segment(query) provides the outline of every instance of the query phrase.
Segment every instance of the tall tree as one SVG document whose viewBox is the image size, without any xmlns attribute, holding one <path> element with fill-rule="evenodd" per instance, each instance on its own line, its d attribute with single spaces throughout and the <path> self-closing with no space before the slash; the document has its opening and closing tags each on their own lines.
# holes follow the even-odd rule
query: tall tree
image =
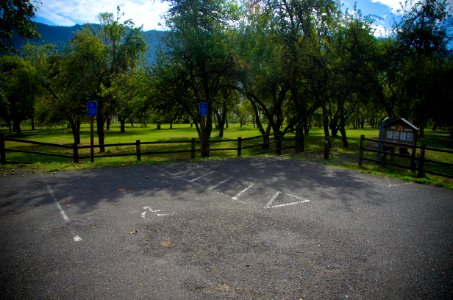
<svg viewBox="0 0 453 300">
<path fill-rule="evenodd" d="M 442 71 L 442 66 L 446 61 L 446 49 L 447 37 L 445 23 L 447 16 L 447 0 L 419 0 L 412 4 L 410 9 L 405 11 L 400 23 L 396 27 L 397 32 L 396 37 L 397 46 L 396 50 L 401 60 L 401 64 L 403 77 L 403 91 L 402 96 L 399 100 L 402 104 L 399 111 L 400 116 L 413 119 L 420 129 L 420 135 L 423 136 L 424 130 L 430 117 L 431 106 L 436 102 L 434 89 Z"/>
<path fill-rule="evenodd" d="M 104 126 L 105 122 L 109 116 L 115 113 L 116 105 L 115 107 L 114 95 L 112 85 L 116 77 L 132 72 L 137 67 L 138 59 L 142 56 L 146 49 L 146 44 L 142 35 L 141 28 L 133 28 L 134 24 L 130 19 L 123 22 L 120 21 L 123 15 L 118 5 L 116 18 L 112 13 L 100 13 L 101 29 L 99 32 L 95 32 L 95 37 L 101 40 L 105 49 L 105 54 L 100 77 L 98 82 L 100 91 L 93 100 L 96 99 L 98 103 L 97 127 L 97 131 L 101 153 L 105 151 L 104 144 L 105 137 Z"/>
<path fill-rule="evenodd" d="M 239 83 L 238 88 L 250 102 L 255 113 L 255 122 L 263 137 L 263 144 L 266 148 L 269 143 L 269 136 L 271 129 L 278 144 L 280 140 L 281 134 L 281 129 L 284 119 L 284 106 L 288 99 L 289 86 L 285 77 L 285 65 L 281 63 L 284 56 L 281 34 L 277 31 L 278 23 L 274 17 L 274 10 L 266 3 L 262 3 L 249 8 L 247 15 L 247 19 L 243 22 L 238 35 L 236 46 L 238 69 L 240 70 L 238 79 Z"/>
<path fill-rule="evenodd" d="M 171 30 L 169 44 L 169 52 L 165 63 L 170 71 L 170 82 L 176 83 L 185 88 L 186 96 L 173 99 L 173 101 L 179 101 L 180 105 L 190 114 L 195 125 L 201 142 L 202 156 L 209 156 L 209 145 L 213 124 L 213 111 L 218 105 L 224 83 L 234 74 L 234 63 L 228 47 L 228 41 L 226 31 L 232 15 L 232 3 L 218 0 L 201 1 L 197 0 L 175 0 L 170 2 L 171 6 L 169 13 L 168 24 Z M 208 106 L 207 117 L 201 117 L 198 112 L 198 106 L 199 102 L 206 102 Z"/>
<path fill-rule="evenodd" d="M 344 15 L 339 30 L 334 38 L 334 55 L 336 59 L 332 65 L 333 71 L 331 76 L 333 77 L 332 86 L 333 101 L 331 101 L 330 118 L 330 128 L 333 136 L 336 136 L 337 131 L 341 132 L 343 147 L 348 145 L 346 134 L 346 125 L 349 117 L 355 112 L 364 111 L 364 108 L 368 106 L 373 102 L 369 101 L 374 97 L 377 83 L 376 55 L 376 39 L 372 33 L 371 25 L 374 20 L 369 17 L 363 17 L 360 11 L 354 8 L 353 12 L 347 11 Z"/>
<path fill-rule="evenodd" d="M 31 118 L 33 115 L 35 100 L 40 88 L 38 73 L 35 67 L 29 62 L 17 56 L 2 56 L 0 59 L 0 89 L 3 93 L 3 96 L 0 102 L 0 108 L 1 116 L 8 121 L 13 121 L 13 130 L 15 130 L 18 136 L 22 134 L 20 125 L 23 120 Z"/>
<path fill-rule="evenodd" d="M 64 54 L 55 54 L 49 58 L 48 67 L 49 84 L 48 91 L 48 96 L 41 101 L 39 108 L 40 119 L 50 122 L 60 122 L 64 121 L 68 122 L 71 128 L 75 143 L 80 144 L 80 123 L 86 119 L 86 103 L 90 100 L 96 99 L 100 93 L 100 85 L 99 80 L 103 75 L 105 57 L 107 52 L 105 47 L 101 41 L 94 36 L 87 26 L 82 30 L 77 32 L 71 41 L 69 49 Z"/>
</svg>

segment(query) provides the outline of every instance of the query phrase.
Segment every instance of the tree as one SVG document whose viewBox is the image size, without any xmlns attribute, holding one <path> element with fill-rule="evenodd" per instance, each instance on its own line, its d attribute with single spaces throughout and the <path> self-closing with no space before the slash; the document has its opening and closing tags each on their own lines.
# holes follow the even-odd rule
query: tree
<svg viewBox="0 0 453 300">
<path fill-rule="evenodd" d="M 71 41 L 69 49 L 64 54 L 55 54 L 49 58 L 49 82 L 48 95 L 40 105 L 40 118 L 52 122 L 58 122 L 67 121 L 71 128 L 74 139 L 74 143 L 80 144 L 80 123 L 86 119 L 86 107 L 87 101 L 98 99 L 100 92 L 100 79 L 104 75 L 105 58 L 107 50 L 101 41 L 93 35 L 89 28 L 85 28 L 77 32 Z"/>
<path fill-rule="evenodd" d="M 359 116 L 359 112 L 363 112 L 365 108 L 371 106 L 371 99 L 374 97 L 377 83 L 376 56 L 376 39 L 372 34 L 371 29 L 371 25 L 374 20 L 369 17 L 363 17 L 360 11 L 355 8 L 352 12 L 347 11 L 343 18 L 341 25 L 333 40 L 334 55 L 336 59 L 332 66 L 333 70 L 332 75 L 334 79 L 332 81 L 333 101 L 330 102 L 331 106 L 330 112 L 330 122 L 329 126 L 333 136 L 337 136 L 337 131 L 341 132 L 343 147 L 349 146 L 346 135 L 346 126 L 348 122 L 348 117 L 352 115 Z"/>
<path fill-rule="evenodd" d="M 420 130 L 420 136 L 423 136 L 424 130 L 430 117 L 436 117 L 429 112 L 433 112 L 432 105 L 436 100 L 433 96 L 437 93 L 433 88 L 437 86 L 443 65 L 446 61 L 446 51 L 447 35 L 444 21 L 447 17 L 447 0 L 421 0 L 414 3 L 409 10 L 405 11 L 400 23 L 396 26 L 396 55 L 400 58 L 402 89 L 399 100 L 401 104 L 399 108 L 399 116 L 413 119 Z"/>
<path fill-rule="evenodd" d="M 255 115 L 255 122 L 263 137 L 263 143 L 264 147 L 268 147 L 269 143 L 269 135 L 272 129 L 277 144 L 280 140 L 281 134 L 280 130 L 284 120 L 284 111 L 283 107 L 288 99 L 289 86 L 285 77 L 284 65 L 281 62 L 284 55 L 281 36 L 276 29 L 278 25 L 273 14 L 273 9 L 266 6 L 262 7 L 258 6 L 249 11 L 240 29 L 237 40 L 236 49 L 239 73 L 238 79 L 239 83 L 238 88 L 245 97 L 250 101 Z"/>
<path fill-rule="evenodd" d="M 59 121 L 63 118 L 69 122 L 73 133 L 75 143 L 80 143 L 80 124 L 86 117 L 86 107 L 87 101 L 97 101 L 98 105 L 97 114 L 97 128 L 100 148 L 101 152 L 105 151 L 104 144 L 104 125 L 107 118 L 115 114 L 121 119 L 125 119 L 131 112 L 129 105 L 125 99 L 128 90 L 122 91 L 120 87 L 121 82 L 127 82 L 128 76 L 134 76 L 140 56 L 145 50 L 146 46 L 141 33 L 141 28 L 133 28 L 133 24 L 130 20 L 120 23 L 121 14 L 119 8 L 116 20 L 111 13 L 100 13 L 101 27 L 87 25 L 75 34 L 67 50 L 61 54 L 56 54 L 51 57 L 49 67 L 49 77 L 50 82 L 49 95 L 46 99 L 48 105 L 40 105 L 41 117 L 54 122 Z"/>
<path fill-rule="evenodd" d="M 5 52 L 12 51 L 12 39 L 14 34 L 16 33 L 25 38 L 34 38 L 39 36 L 35 25 L 31 20 L 35 14 L 36 8 L 32 5 L 30 0 L 2 0 L 0 3 L 0 53 Z"/>
<path fill-rule="evenodd" d="M 3 96 L 0 102 L 0 107 L 1 117 L 9 121 L 13 121 L 13 130 L 16 130 L 17 135 L 21 135 L 21 127 L 20 125 L 23 120 L 31 118 L 33 115 L 35 100 L 40 87 L 38 77 L 38 72 L 31 63 L 17 56 L 4 56 L 0 58 L 0 91 L 2 92 Z"/>
<path fill-rule="evenodd" d="M 105 136 L 104 127 L 105 122 L 109 116 L 114 114 L 116 107 L 114 99 L 114 93 L 115 89 L 112 85 L 116 77 L 131 73 L 136 68 L 139 59 L 146 49 L 146 44 L 142 35 L 141 28 L 133 28 L 134 24 L 131 20 L 127 20 L 122 23 L 119 22 L 122 16 L 119 6 L 117 8 L 117 16 L 115 19 L 112 13 L 100 13 L 101 29 L 98 33 L 93 33 L 93 36 L 101 41 L 105 50 L 105 54 L 101 68 L 101 75 L 98 80 L 98 85 L 99 91 L 92 100 L 96 99 L 98 103 L 97 130 L 100 148 L 100 152 L 105 152 L 104 143 Z"/>
<path fill-rule="evenodd" d="M 228 45 L 227 27 L 232 15 L 231 12 L 234 5 L 230 2 L 215 0 L 204 1 L 196 0 L 176 0 L 170 1 L 171 5 L 167 22 L 171 30 L 169 44 L 169 53 L 163 57 L 164 61 L 160 70 L 165 70 L 169 73 L 162 77 L 168 80 L 167 88 L 171 83 L 183 89 L 184 96 L 177 93 L 172 93 L 174 97 L 168 101 L 177 101 L 179 106 L 184 108 L 191 117 L 196 126 L 201 143 L 201 151 L 203 157 L 209 156 L 209 142 L 212 130 L 213 111 L 217 108 L 221 98 L 221 92 L 234 74 L 234 63 Z M 207 102 L 209 109 L 206 117 L 199 116 L 198 107 L 199 102 Z"/>
</svg>

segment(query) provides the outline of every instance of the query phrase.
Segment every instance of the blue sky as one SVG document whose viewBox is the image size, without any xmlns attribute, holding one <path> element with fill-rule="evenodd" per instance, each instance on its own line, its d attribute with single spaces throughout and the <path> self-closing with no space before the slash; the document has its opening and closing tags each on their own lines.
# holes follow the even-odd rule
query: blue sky
<svg viewBox="0 0 453 300">
<path fill-rule="evenodd" d="M 42 23 L 50 25 L 71 26 L 76 24 L 95 23 L 99 23 L 98 16 L 100 12 L 109 12 L 116 13 L 116 7 L 119 5 L 124 13 L 125 19 L 132 19 L 136 26 L 143 26 L 143 30 L 158 29 L 163 29 L 164 20 L 160 17 L 168 10 L 168 4 L 159 0 L 56 0 L 32 0 L 38 8 L 35 20 Z M 357 0 L 357 6 L 365 16 L 371 14 L 381 17 L 382 21 L 377 21 L 375 25 L 376 29 L 376 35 L 384 35 L 386 29 L 390 28 L 395 17 L 398 17 L 398 11 L 401 7 L 400 3 L 405 0 Z M 352 8 L 355 0 L 342 0 L 343 6 L 343 10 L 347 8 Z M 452 4 L 453 0 L 449 0 Z"/>
</svg>

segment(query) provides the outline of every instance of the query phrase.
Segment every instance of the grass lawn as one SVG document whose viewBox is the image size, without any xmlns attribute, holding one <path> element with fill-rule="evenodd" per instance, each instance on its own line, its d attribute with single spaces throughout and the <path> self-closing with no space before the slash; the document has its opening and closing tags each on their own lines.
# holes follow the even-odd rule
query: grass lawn
<svg viewBox="0 0 453 300">
<path fill-rule="evenodd" d="M 373 128 L 355 129 L 348 129 L 347 133 L 349 144 L 347 148 L 342 147 L 341 137 L 333 139 L 331 152 L 328 160 L 323 159 L 324 141 L 324 133 L 322 128 L 312 128 L 305 140 L 305 152 L 294 154 L 292 149 L 285 150 L 283 154 L 296 159 L 303 159 L 360 171 L 399 178 L 405 180 L 453 188 L 453 180 L 443 177 L 428 175 L 423 178 L 418 178 L 409 170 L 376 164 L 371 162 L 365 162 L 361 168 L 357 165 L 360 139 L 362 133 L 368 138 L 378 138 L 378 130 Z M 7 175 L 18 169 L 34 172 L 51 172 L 70 169 L 81 169 L 103 167 L 165 162 L 182 159 L 190 159 L 190 152 L 160 155 L 142 155 L 142 159 L 139 163 L 134 156 L 110 157 L 95 157 L 95 163 L 90 163 L 90 159 L 82 159 L 79 164 L 74 164 L 70 158 L 62 158 L 13 152 L 7 152 L 8 161 L 29 162 L 25 163 L 1 165 L 0 174 Z M 179 150 L 185 150 L 190 151 L 191 146 L 189 142 L 192 138 L 198 139 L 196 129 L 188 124 L 174 124 L 171 130 L 169 124 L 163 124 L 159 131 L 154 123 L 145 127 L 141 124 L 127 125 L 125 134 L 121 134 L 119 124 L 114 123 L 105 135 L 105 144 L 133 143 L 137 140 L 144 142 L 174 142 L 165 144 L 141 145 L 141 152 L 157 152 Z M 211 151 L 211 159 L 220 159 L 237 157 L 237 141 L 227 141 L 235 140 L 239 137 L 244 139 L 252 137 L 260 136 L 260 132 L 251 125 L 241 127 L 237 124 L 229 124 L 229 128 L 225 129 L 223 139 L 218 139 L 218 130 L 213 130 L 211 140 L 224 142 L 211 142 L 211 149 L 226 148 L 233 148 L 234 150 Z M 72 145 L 73 140 L 70 128 L 58 126 L 52 127 L 40 127 L 32 131 L 30 127 L 24 124 L 22 139 L 42 142 Z M 419 140 L 418 145 L 424 143 L 430 147 L 453 149 L 453 139 L 449 138 L 446 132 L 426 130 L 424 139 Z M 72 150 L 33 145 L 7 141 L 6 147 L 11 148 L 52 153 L 66 154 L 72 157 Z M 429 159 L 453 163 L 453 154 L 428 151 L 425 153 Z M 135 153 L 135 146 L 123 146 L 107 147 L 105 155 L 120 153 Z M 90 139 L 90 131 L 89 124 L 83 124 L 81 130 L 81 145 L 89 145 Z M 243 149 L 241 156 L 248 156 L 261 151 L 259 146 L 248 149 Z M 262 143 L 262 138 L 242 142 L 242 147 Z M 87 157 L 90 149 L 79 149 L 79 155 Z M 294 140 L 286 141 L 283 146 L 289 146 L 294 145 Z M 173 143 L 182 140 L 188 143 Z M 9 135 L 2 127 L 2 133 Z M 290 138 L 294 136 L 289 134 L 284 137 Z M 95 155 L 100 155 L 97 148 Z M 95 145 L 98 139 L 95 135 Z M 196 158 L 200 160 L 198 152 Z M 403 164 L 408 164 L 406 159 Z"/>
</svg>

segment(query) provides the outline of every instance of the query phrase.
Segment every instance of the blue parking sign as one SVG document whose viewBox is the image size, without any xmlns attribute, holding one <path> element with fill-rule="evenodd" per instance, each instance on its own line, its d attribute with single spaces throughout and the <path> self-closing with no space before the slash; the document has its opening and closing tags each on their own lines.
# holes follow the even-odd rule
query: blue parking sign
<svg viewBox="0 0 453 300">
<path fill-rule="evenodd" d="M 97 115 L 97 102 L 95 101 L 88 101 L 87 104 L 87 116 L 92 117 L 96 117 Z"/>
<path fill-rule="evenodd" d="M 206 102 L 200 102 L 199 105 L 199 112 L 200 116 L 207 116 L 208 114 L 208 103 Z"/>
</svg>

